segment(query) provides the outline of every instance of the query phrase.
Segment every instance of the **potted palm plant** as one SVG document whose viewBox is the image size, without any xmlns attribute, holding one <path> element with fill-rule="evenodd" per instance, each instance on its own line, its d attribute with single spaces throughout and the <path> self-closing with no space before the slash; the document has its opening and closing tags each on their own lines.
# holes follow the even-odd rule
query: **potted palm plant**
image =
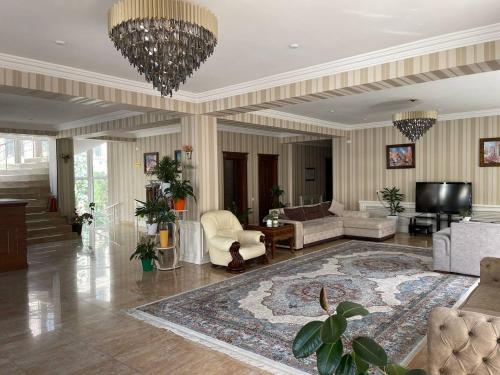
<svg viewBox="0 0 500 375">
<path fill-rule="evenodd" d="M 77 233 L 80 237 L 82 232 L 83 224 L 86 224 L 91 225 L 92 223 L 94 218 L 93 214 L 95 209 L 95 203 L 91 202 L 89 205 L 90 212 L 85 212 L 80 214 L 76 208 L 75 207 L 74 214 L 74 215 L 71 221 L 72 227 L 72 231 Z"/>
<path fill-rule="evenodd" d="M 152 172 L 152 174 L 157 176 L 158 180 L 162 182 L 161 190 L 164 191 L 168 188 L 171 183 L 176 180 L 181 172 L 181 164 L 180 162 L 169 157 L 166 156 L 160 160 L 155 167 Z"/>
<path fill-rule="evenodd" d="M 143 272 L 149 272 L 153 270 L 153 260 L 158 260 L 155 249 L 155 242 L 151 240 L 146 241 L 148 242 L 138 244 L 135 251 L 130 255 L 130 262 L 134 259 L 140 259 L 142 264 Z"/>
<path fill-rule="evenodd" d="M 276 209 L 277 208 L 281 208 L 285 207 L 281 200 L 282 196 L 284 196 L 285 192 L 279 185 L 274 185 L 271 190 L 272 204 L 272 208 Z"/>
<path fill-rule="evenodd" d="M 386 187 L 380 192 L 382 201 L 383 201 L 384 207 L 389 208 L 390 214 L 386 217 L 395 221 L 397 226 L 398 214 L 404 212 L 405 208 L 400 203 L 406 198 L 405 194 L 401 193 L 399 188 L 395 187 L 390 188 Z M 385 206 L 384 201 L 387 205 L 389 206 Z"/>
<path fill-rule="evenodd" d="M 167 190 L 171 195 L 174 202 L 174 210 L 181 211 L 185 209 L 186 197 L 192 196 L 196 202 L 196 197 L 194 194 L 193 188 L 189 180 L 181 180 L 177 179 L 172 181 L 170 186 Z"/>
<path fill-rule="evenodd" d="M 135 215 L 137 217 L 146 218 L 146 222 L 147 230 L 148 235 L 153 235 L 157 233 L 158 225 L 158 216 L 162 210 L 161 204 L 158 199 L 145 202 L 136 199 L 142 206 L 136 208 Z"/>
</svg>

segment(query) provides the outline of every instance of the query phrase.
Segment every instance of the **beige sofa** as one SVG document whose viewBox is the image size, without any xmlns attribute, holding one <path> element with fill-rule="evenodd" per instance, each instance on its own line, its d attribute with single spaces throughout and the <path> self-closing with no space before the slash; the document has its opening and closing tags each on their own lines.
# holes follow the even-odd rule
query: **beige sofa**
<svg viewBox="0 0 500 375">
<path fill-rule="evenodd" d="M 394 236 L 396 232 L 396 228 L 395 221 L 382 218 L 370 218 L 369 213 L 364 211 L 342 211 L 341 216 L 329 214 L 328 209 L 330 202 L 323 202 L 325 203 L 315 205 L 301 206 L 279 209 L 280 218 L 278 222 L 292 224 L 295 228 L 295 249 L 299 249 L 335 239 L 346 237 L 358 239 L 382 241 Z M 301 209 L 311 211 L 321 206 L 322 213 L 322 217 L 312 218 L 320 215 L 316 209 L 316 214 L 309 217 L 306 215 L 305 220 L 292 220 L 286 216 L 286 211 L 292 209 Z"/>
</svg>

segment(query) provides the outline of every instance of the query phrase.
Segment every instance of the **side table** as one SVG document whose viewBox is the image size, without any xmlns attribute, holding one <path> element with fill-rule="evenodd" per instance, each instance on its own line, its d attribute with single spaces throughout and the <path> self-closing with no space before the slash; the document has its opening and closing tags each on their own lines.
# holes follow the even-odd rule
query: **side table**
<svg viewBox="0 0 500 375">
<path fill-rule="evenodd" d="M 271 256 L 274 260 L 276 245 L 278 241 L 288 240 L 289 247 L 292 252 L 295 245 L 295 235 L 294 226 L 290 224 L 281 224 L 276 227 L 271 227 L 255 225 L 248 225 L 245 229 L 252 230 L 261 231 L 265 235 L 265 239 L 266 251 L 271 254 Z"/>
</svg>

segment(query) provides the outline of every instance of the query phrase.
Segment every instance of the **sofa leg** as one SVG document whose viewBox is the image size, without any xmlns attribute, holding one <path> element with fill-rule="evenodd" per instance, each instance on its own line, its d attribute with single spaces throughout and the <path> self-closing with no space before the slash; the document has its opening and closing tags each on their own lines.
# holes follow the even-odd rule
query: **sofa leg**
<svg viewBox="0 0 500 375">
<path fill-rule="evenodd" d="M 239 242 L 235 242 L 231 245 L 230 249 L 230 253 L 232 258 L 232 261 L 228 264 L 227 269 L 228 272 L 233 273 L 241 273 L 245 271 L 245 262 L 243 258 L 239 252 L 240 247 L 240 243 Z"/>
</svg>

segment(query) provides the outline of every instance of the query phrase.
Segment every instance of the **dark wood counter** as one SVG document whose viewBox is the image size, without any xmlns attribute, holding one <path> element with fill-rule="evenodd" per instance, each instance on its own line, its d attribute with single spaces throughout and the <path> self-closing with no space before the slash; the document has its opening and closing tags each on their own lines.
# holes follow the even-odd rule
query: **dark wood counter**
<svg viewBox="0 0 500 375">
<path fill-rule="evenodd" d="M 13 199 L 0 199 L 0 272 L 12 271 L 27 268 L 27 243 L 26 238 L 27 234 L 26 221 L 26 201 Z"/>
</svg>

